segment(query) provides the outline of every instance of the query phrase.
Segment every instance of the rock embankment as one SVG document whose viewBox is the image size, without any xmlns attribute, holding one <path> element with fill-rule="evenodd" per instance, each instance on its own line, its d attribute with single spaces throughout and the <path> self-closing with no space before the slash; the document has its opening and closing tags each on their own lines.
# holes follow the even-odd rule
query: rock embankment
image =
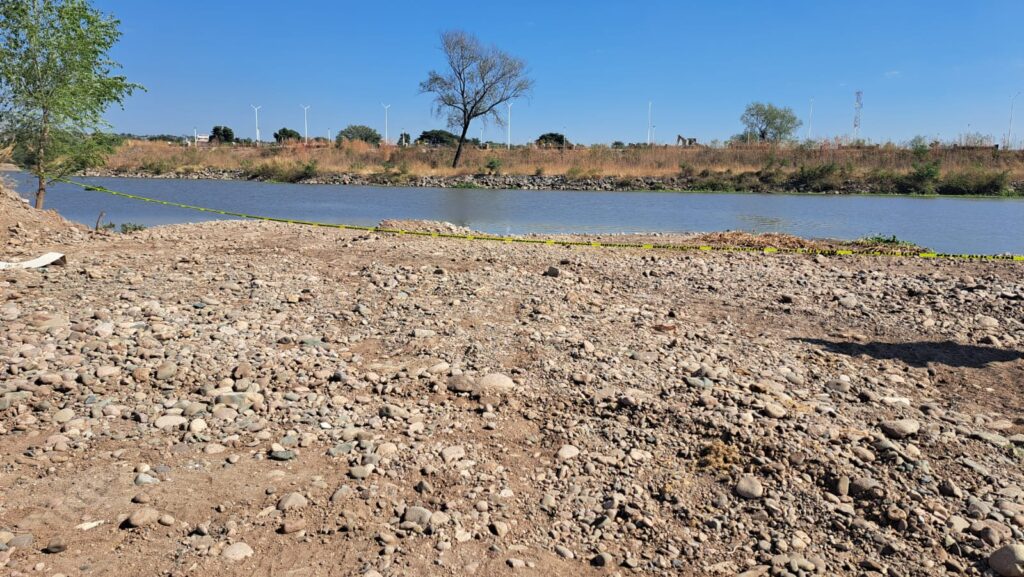
<svg viewBox="0 0 1024 577">
<path fill-rule="evenodd" d="M 0 273 L 0 566 L 12 574 L 556 575 L 903 576 L 1019 574 L 1024 526 L 1024 285 L 1019 264 L 715 253 L 685 254 L 472 242 L 315 229 L 269 223 L 213 222 L 91 238 L 68 248 L 68 267 Z"/>
<path fill-rule="evenodd" d="M 706 178 L 686 176 L 642 177 L 571 177 L 564 175 L 490 175 L 422 176 L 406 175 L 395 172 L 375 174 L 323 174 L 297 181 L 302 184 L 315 184 L 369 186 L 401 186 L 427 188 L 465 188 L 531 190 L 586 191 L 703 191 L 740 190 L 746 192 L 811 192 L 802 189 L 761 182 L 755 178 L 735 183 L 724 177 L 710 181 Z M 204 167 L 178 172 L 154 173 L 142 170 L 89 169 L 85 176 L 208 180 L 262 180 L 242 170 L 234 169 L 217 169 Z M 863 179 L 848 179 L 833 187 L 829 194 L 886 194 L 886 189 L 881 184 Z M 1016 194 L 1024 194 L 1024 180 L 1009 183 L 1009 189 Z"/>
</svg>

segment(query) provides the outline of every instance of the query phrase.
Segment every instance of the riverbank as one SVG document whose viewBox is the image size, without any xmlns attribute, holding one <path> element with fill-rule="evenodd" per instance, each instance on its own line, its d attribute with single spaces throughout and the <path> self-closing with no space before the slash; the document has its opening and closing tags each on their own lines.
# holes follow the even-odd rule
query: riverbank
<svg viewBox="0 0 1024 577">
<path fill-rule="evenodd" d="M 247 180 L 304 184 L 348 185 L 361 186 L 402 186 L 424 188 L 468 188 L 514 190 L 597 191 L 734 192 L 773 193 L 856 194 L 899 194 L 883 183 L 861 180 L 845 180 L 823 190 L 816 186 L 802 188 L 796 184 L 765 182 L 755 175 L 717 175 L 710 178 L 677 176 L 624 178 L 620 177 L 572 178 L 567 176 L 503 175 L 416 176 L 397 173 L 361 174 L 318 174 L 314 176 L 279 179 L 272 176 L 255 175 L 240 169 L 197 168 L 193 170 L 168 173 L 158 173 L 141 170 L 88 169 L 82 175 L 89 177 L 147 178 L 194 180 Z M 1006 192 L 1002 196 L 1024 196 L 1024 180 L 1006 183 Z M 963 193 L 954 196 L 992 196 L 996 194 L 975 194 Z"/>
<path fill-rule="evenodd" d="M 935 148 L 922 157 L 905 148 L 802 146 L 748 147 L 662 147 L 615 149 L 600 146 L 566 150 L 528 148 L 467 150 L 464 165 L 456 169 L 449 167 L 452 151 L 446 148 L 414 147 L 371 147 L 360 142 L 347 143 L 341 147 L 315 147 L 287 146 L 260 148 L 222 146 L 187 148 L 164 143 L 129 141 L 120 148 L 95 175 L 178 178 L 205 178 L 307 183 L 456 188 L 495 188 L 532 190 L 773 192 L 859 194 L 1024 195 L 1024 151 Z"/>
<path fill-rule="evenodd" d="M 982 574 L 998 549 L 1024 538 L 1024 359 L 1024 289 L 1018 263 L 619 250 L 482 243 L 237 221 L 161 227 L 122 235 L 89 232 L 7 198 L 0 207 L 4 260 L 55 248 L 68 255 L 67 267 L 0 273 L 0 460 L 0 565 L 17 572 L 131 575 L 187 571 L 197 574 L 454 574 L 593 575 L 622 574 L 744 575 Z"/>
</svg>

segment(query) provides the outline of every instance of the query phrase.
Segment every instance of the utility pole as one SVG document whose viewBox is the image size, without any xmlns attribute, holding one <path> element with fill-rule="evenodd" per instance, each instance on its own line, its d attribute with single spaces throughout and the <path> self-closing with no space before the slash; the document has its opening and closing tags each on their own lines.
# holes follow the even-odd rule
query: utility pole
<svg viewBox="0 0 1024 577">
<path fill-rule="evenodd" d="M 195 126 L 194 129 L 194 137 L 193 146 L 195 147 L 199 146 L 198 145 L 197 129 Z"/>
<path fill-rule="evenodd" d="M 310 107 L 309 105 L 299 105 L 304 111 L 304 138 L 305 144 L 307 147 L 309 142 L 308 137 L 308 111 Z"/>
<path fill-rule="evenodd" d="M 381 104 L 385 111 L 385 133 L 384 142 L 386 146 L 389 140 L 388 136 L 388 115 L 389 109 L 391 105 L 390 104 L 384 105 L 386 104 L 382 103 Z"/>
<path fill-rule="evenodd" d="M 652 103 L 653 102 L 649 101 L 648 114 L 647 137 L 647 145 L 650 146 L 652 137 Z"/>
<path fill-rule="evenodd" d="M 506 104 L 508 108 L 507 119 L 507 150 L 511 150 L 511 111 L 512 103 L 510 102 Z"/>
<path fill-rule="evenodd" d="M 261 107 L 256 105 L 251 105 L 255 113 L 256 126 L 255 139 L 255 146 L 259 148 L 260 141 L 259 118 L 258 112 Z"/>
<path fill-rule="evenodd" d="M 327 136 L 328 144 L 329 146 L 332 141 L 332 133 L 331 128 L 328 128 L 327 131 Z"/>
<path fill-rule="evenodd" d="M 1014 106 L 1015 100 L 1021 93 L 1019 90 L 1017 93 L 1010 97 L 1010 111 L 1008 128 L 1007 135 L 1007 142 L 1006 149 L 1012 150 L 1014 145 L 1013 142 L 1013 135 L 1012 131 L 1013 123 Z"/>
<path fill-rule="evenodd" d="M 807 134 L 807 140 L 811 140 L 812 136 L 813 120 L 814 100 L 812 97 L 810 100 L 810 105 L 808 125 Z"/>
</svg>

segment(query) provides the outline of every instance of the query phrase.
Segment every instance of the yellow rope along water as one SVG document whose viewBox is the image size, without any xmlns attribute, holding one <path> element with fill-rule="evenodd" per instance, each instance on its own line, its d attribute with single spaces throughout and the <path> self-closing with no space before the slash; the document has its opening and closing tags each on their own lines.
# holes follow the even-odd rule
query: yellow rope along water
<svg viewBox="0 0 1024 577">
<path fill-rule="evenodd" d="M 62 182 L 80 187 L 87 191 L 98 192 L 144 202 L 245 219 L 295 224 L 308 226 L 373 232 L 385 234 L 408 235 L 453 239 L 559 246 L 575 246 L 609 248 L 629 248 L 650 250 L 740 252 L 771 254 L 800 254 L 834 256 L 856 255 L 861 256 L 881 256 L 930 259 L 994 260 L 1024 262 L 1024 255 L 998 255 L 895 251 L 861 251 L 805 248 L 741 247 L 698 245 L 628 243 L 612 243 L 483 235 L 472 235 L 392 229 L 380 227 L 311 221 L 264 216 L 216 209 L 162 200 L 111 190 L 104 187 L 77 182 L 69 179 L 57 179 Z"/>
</svg>

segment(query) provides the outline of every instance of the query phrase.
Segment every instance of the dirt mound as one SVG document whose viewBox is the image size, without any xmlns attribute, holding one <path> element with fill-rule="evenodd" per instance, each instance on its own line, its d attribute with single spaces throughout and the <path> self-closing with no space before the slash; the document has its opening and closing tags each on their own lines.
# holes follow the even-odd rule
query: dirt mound
<svg viewBox="0 0 1024 577">
<path fill-rule="evenodd" d="M 57 249 L 62 245 L 78 242 L 85 238 L 86 228 L 66 220 L 54 211 L 36 210 L 17 193 L 9 183 L 0 179 L 0 243 L 3 257 L 16 256 Z"/>
</svg>

